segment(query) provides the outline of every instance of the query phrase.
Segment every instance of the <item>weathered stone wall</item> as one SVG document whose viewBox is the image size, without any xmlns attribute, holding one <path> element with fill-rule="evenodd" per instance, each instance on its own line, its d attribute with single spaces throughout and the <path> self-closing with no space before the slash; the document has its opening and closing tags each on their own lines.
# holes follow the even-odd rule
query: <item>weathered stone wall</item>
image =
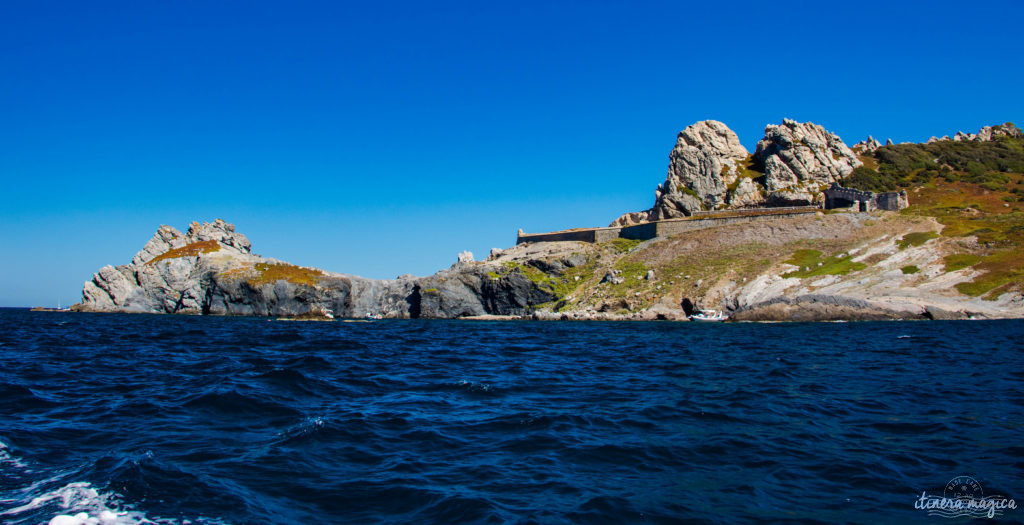
<svg viewBox="0 0 1024 525">
<path fill-rule="evenodd" d="M 716 217 L 680 220 L 667 220 L 654 223 L 656 227 L 655 235 L 646 238 L 665 237 L 685 232 L 699 230 L 731 224 L 761 222 L 770 221 L 780 217 L 788 217 L 818 212 L 818 208 L 796 209 L 781 213 L 775 213 L 771 214 L 727 217 Z"/>
<path fill-rule="evenodd" d="M 833 185 L 825 191 L 825 205 L 826 209 L 855 206 L 859 202 L 867 202 L 871 201 L 874 195 L 872 192 L 863 191 L 850 188 L 845 188 L 833 183 Z"/>
<path fill-rule="evenodd" d="M 825 190 L 825 205 L 826 209 L 853 207 L 863 211 L 870 211 L 874 209 L 880 209 L 890 211 L 898 211 L 909 206 L 908 197 L 906 191 L 895 192 L 875 193 L 842 187 L 834 183 L 831 187 Z"/>
<path fill-rule="evenodd" d="M 621 228 L 583 228 L 579 229 L 552 232 L 531 234 L 521 233 L 518 235 L 516 244 L 521 244 L 527 242 L 551 242 L 574 241 L 596 243 L 605 242 L 619 237 Z"/>
<path fill-rule="evenodd" d="M 909 206 L 908 196 L 906 191 L 905 190 L 898 192 L 888 192 L 879 194 L 875 197 L 877 208 L 890 211 L 898 211 Z"/>
<path fill-rule="evenodd" d="M 727 212 L 706 212 L 706 215 L 696 215 L 691 217 L 650 222 L 619 228 L 591 228 L 532 234 L 519 233 L 516 244 L 531 242 L 544 242 L 577 241 L 595 243 L 606 242 L 620 237 L 628 239 L 645 240 L 673 235 L 684 232 L 704 229 L 729 224 L 766 221 L 779 217 L 785 217 L 818 212 L 818 207 L 809 206 L 803 207 L 757 210 L 736 210 Z M 710 216 L 715 213 L 719 216 Z"/>
</svg>

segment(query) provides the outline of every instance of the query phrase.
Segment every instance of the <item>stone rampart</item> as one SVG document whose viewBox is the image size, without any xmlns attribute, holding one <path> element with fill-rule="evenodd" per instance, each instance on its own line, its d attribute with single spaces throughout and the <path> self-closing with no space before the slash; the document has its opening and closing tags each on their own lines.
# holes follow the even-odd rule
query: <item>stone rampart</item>
<svg viewBox="0 0 1024 525">
<path fill-rule="evenodd" d="M 574 241 L 596 243 L 606 242 L 619 237 L 621 228 L 581 228 L 579 229 L 567 230 L 552 232 L 530 234 L 528 233 L 520 233 L 517 238 L 517 244 L 528 242 L 553 242 Z"/>
<path fill-rule="evenodd" d="M 543 233 L 529 234 L 520 232 L 516 243 L 574 241 L 597 243 L 606 242 L 620 237 L 626 239 L 645 240 L 730 224 L 766 221 L 781 217 L 800 215 L 817 212 L 819 208 L 813 206 L 784 208 L 768 208 L 752 210 L 735 210 L 704 213 L 690 217 L 649 222 L 625 227 L 586 228 Z"/>
</svg>

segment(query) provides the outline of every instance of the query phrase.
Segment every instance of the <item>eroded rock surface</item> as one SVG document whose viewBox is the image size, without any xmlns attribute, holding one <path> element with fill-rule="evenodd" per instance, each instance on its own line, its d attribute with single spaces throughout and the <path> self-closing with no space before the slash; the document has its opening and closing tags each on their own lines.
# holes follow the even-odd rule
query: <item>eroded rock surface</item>
<svg viewBox="0 0 1024 525">
<path fill-rule="evenodd" d="M 853 151 L 845 145 L 838 136 L 813 123 L 800 123 L 786 118 L 781 125 L 770 125 L 766 127 L 764 138 L 758 142 L 754 157 L 763 167 L 765 178 L 765 188 L 768 194 L 767 203 L 771 206 L 808 205 L 814 203 L 818 194 L 832 183 L 836 182 L 862 164 Z"/>
<path fill-rule="evenodd" d="M 749 153 L 740 143 L 737 135 L 724 124 L 713 119 L 693 124 L 679 133 L 676 144 L 671 153 L 666 181 L 656 190 L 656 201 L 650 215 L 651 220 L 688 216 L 699 210 L 710 209 L 724 205 L 730 180 L 723 176 L 723 170 L 734 174 L 738 162 L 745 160 Z"/>
<path fill-rule="evenodd" d="M 721 122 L 711 120 L 695 123 L 679 133 L 675 147 L 671 150 L 666 180 L 656 189 L 654 206 L 648 210 L 624 214 L 612 222 L 610 226 L 627 226 L 644 222 L 690 216 L 699 211 L 740 208 L 811 205 L 823 202 L 821 192 L 862 164 L 854 152 L 836 135 L 813 123 L 800 123 L 786 118 L 781 125 L 768 125 L 752 156 L 742 145 L 737 135 Z M 860 144 L 862 151 L 872 151 L 881 145 L 871 139 Z"/>
<path fill-rule="evenodd" d="M 376 280 L 293 265 L 251 253 L 251 242 L 230 224 L 219 219 L 211 223 L 193 223 L 185 235 L 171 226 L 162 226 L 127 265 L 102 267 L 83 288 L 83 301 L 75 308 L 80 311 L 282 316 L 299 316 L 327 310 L 340 317 L 363 317 L 369 315 L 400 318 L 417 317 L 446 318 L 485 315 L 527 315 L 538 305 L 551 301 L 556 297 L 537 282 L 585 263 L 587 247 L 571 243 L 572 251 L 535 250 L 525 246 L 493 251 L 487 261 L 477 263 L 469 252 L 463 252 L 453 267 L 428 277 L 401 276 L 392 280 Z"/>
</svg>

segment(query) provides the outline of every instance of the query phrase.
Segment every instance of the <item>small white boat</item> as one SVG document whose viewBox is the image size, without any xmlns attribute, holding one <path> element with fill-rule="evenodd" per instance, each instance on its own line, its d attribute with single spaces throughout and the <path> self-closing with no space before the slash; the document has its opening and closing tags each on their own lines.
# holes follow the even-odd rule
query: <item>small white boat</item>
<svg viewBox="0 0 1024 525">
<path fill-rule="evenodd" d="M 694 314 L 689 317 L 690 321 L 707 322 L 721 322 L 727 319 L 723 312 L 715 310 L 700 310 L 699 312 Z"/>
<path fill-rule="evenodd" d="M 366 315 L 366 319 L 369 320 L 379 320 L 383 319 L 383 315 L 378 313 L 377 314 L 367 313 Z"/>
</svg>

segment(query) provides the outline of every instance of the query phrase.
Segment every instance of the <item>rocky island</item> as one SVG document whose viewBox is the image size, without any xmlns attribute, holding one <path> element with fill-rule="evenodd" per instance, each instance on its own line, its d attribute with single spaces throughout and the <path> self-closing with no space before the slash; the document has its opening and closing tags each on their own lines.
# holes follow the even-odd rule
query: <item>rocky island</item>
<svg viewBox="0 0 1024 525">
<path fill-rule="evenodd" d="M 520 233 L 520 243 L 478 261 L 465 251 L 453 266 L 430 276 L 377 280 L 300 266 L 253 253 L 250 241 L 224 220 L 191 224 L 187 232 L 163 225 L 128 264 L 102 267 L 84 287 L 78 311 L 293 317 L 328 311 L 339 317 L 458 318 L 489 316 L 540 319 L 684 319 L 696 309 L 724 309 L 733 320 L 842 320 L 1024 317 L 1024 133 L 1010 123 L 917 144 L 881 144 L 871 137 L 850 147 L 822 126 L 788 120 L 769 126 L 751 154 L 725 124 L 712 120 L 695 123 L 680 132 L 651 209 L 626 213 L 605 227 L 533 235 Z M 825 198 L 831 188 L 847 191 L 848 200 Z"/>
</svg>

